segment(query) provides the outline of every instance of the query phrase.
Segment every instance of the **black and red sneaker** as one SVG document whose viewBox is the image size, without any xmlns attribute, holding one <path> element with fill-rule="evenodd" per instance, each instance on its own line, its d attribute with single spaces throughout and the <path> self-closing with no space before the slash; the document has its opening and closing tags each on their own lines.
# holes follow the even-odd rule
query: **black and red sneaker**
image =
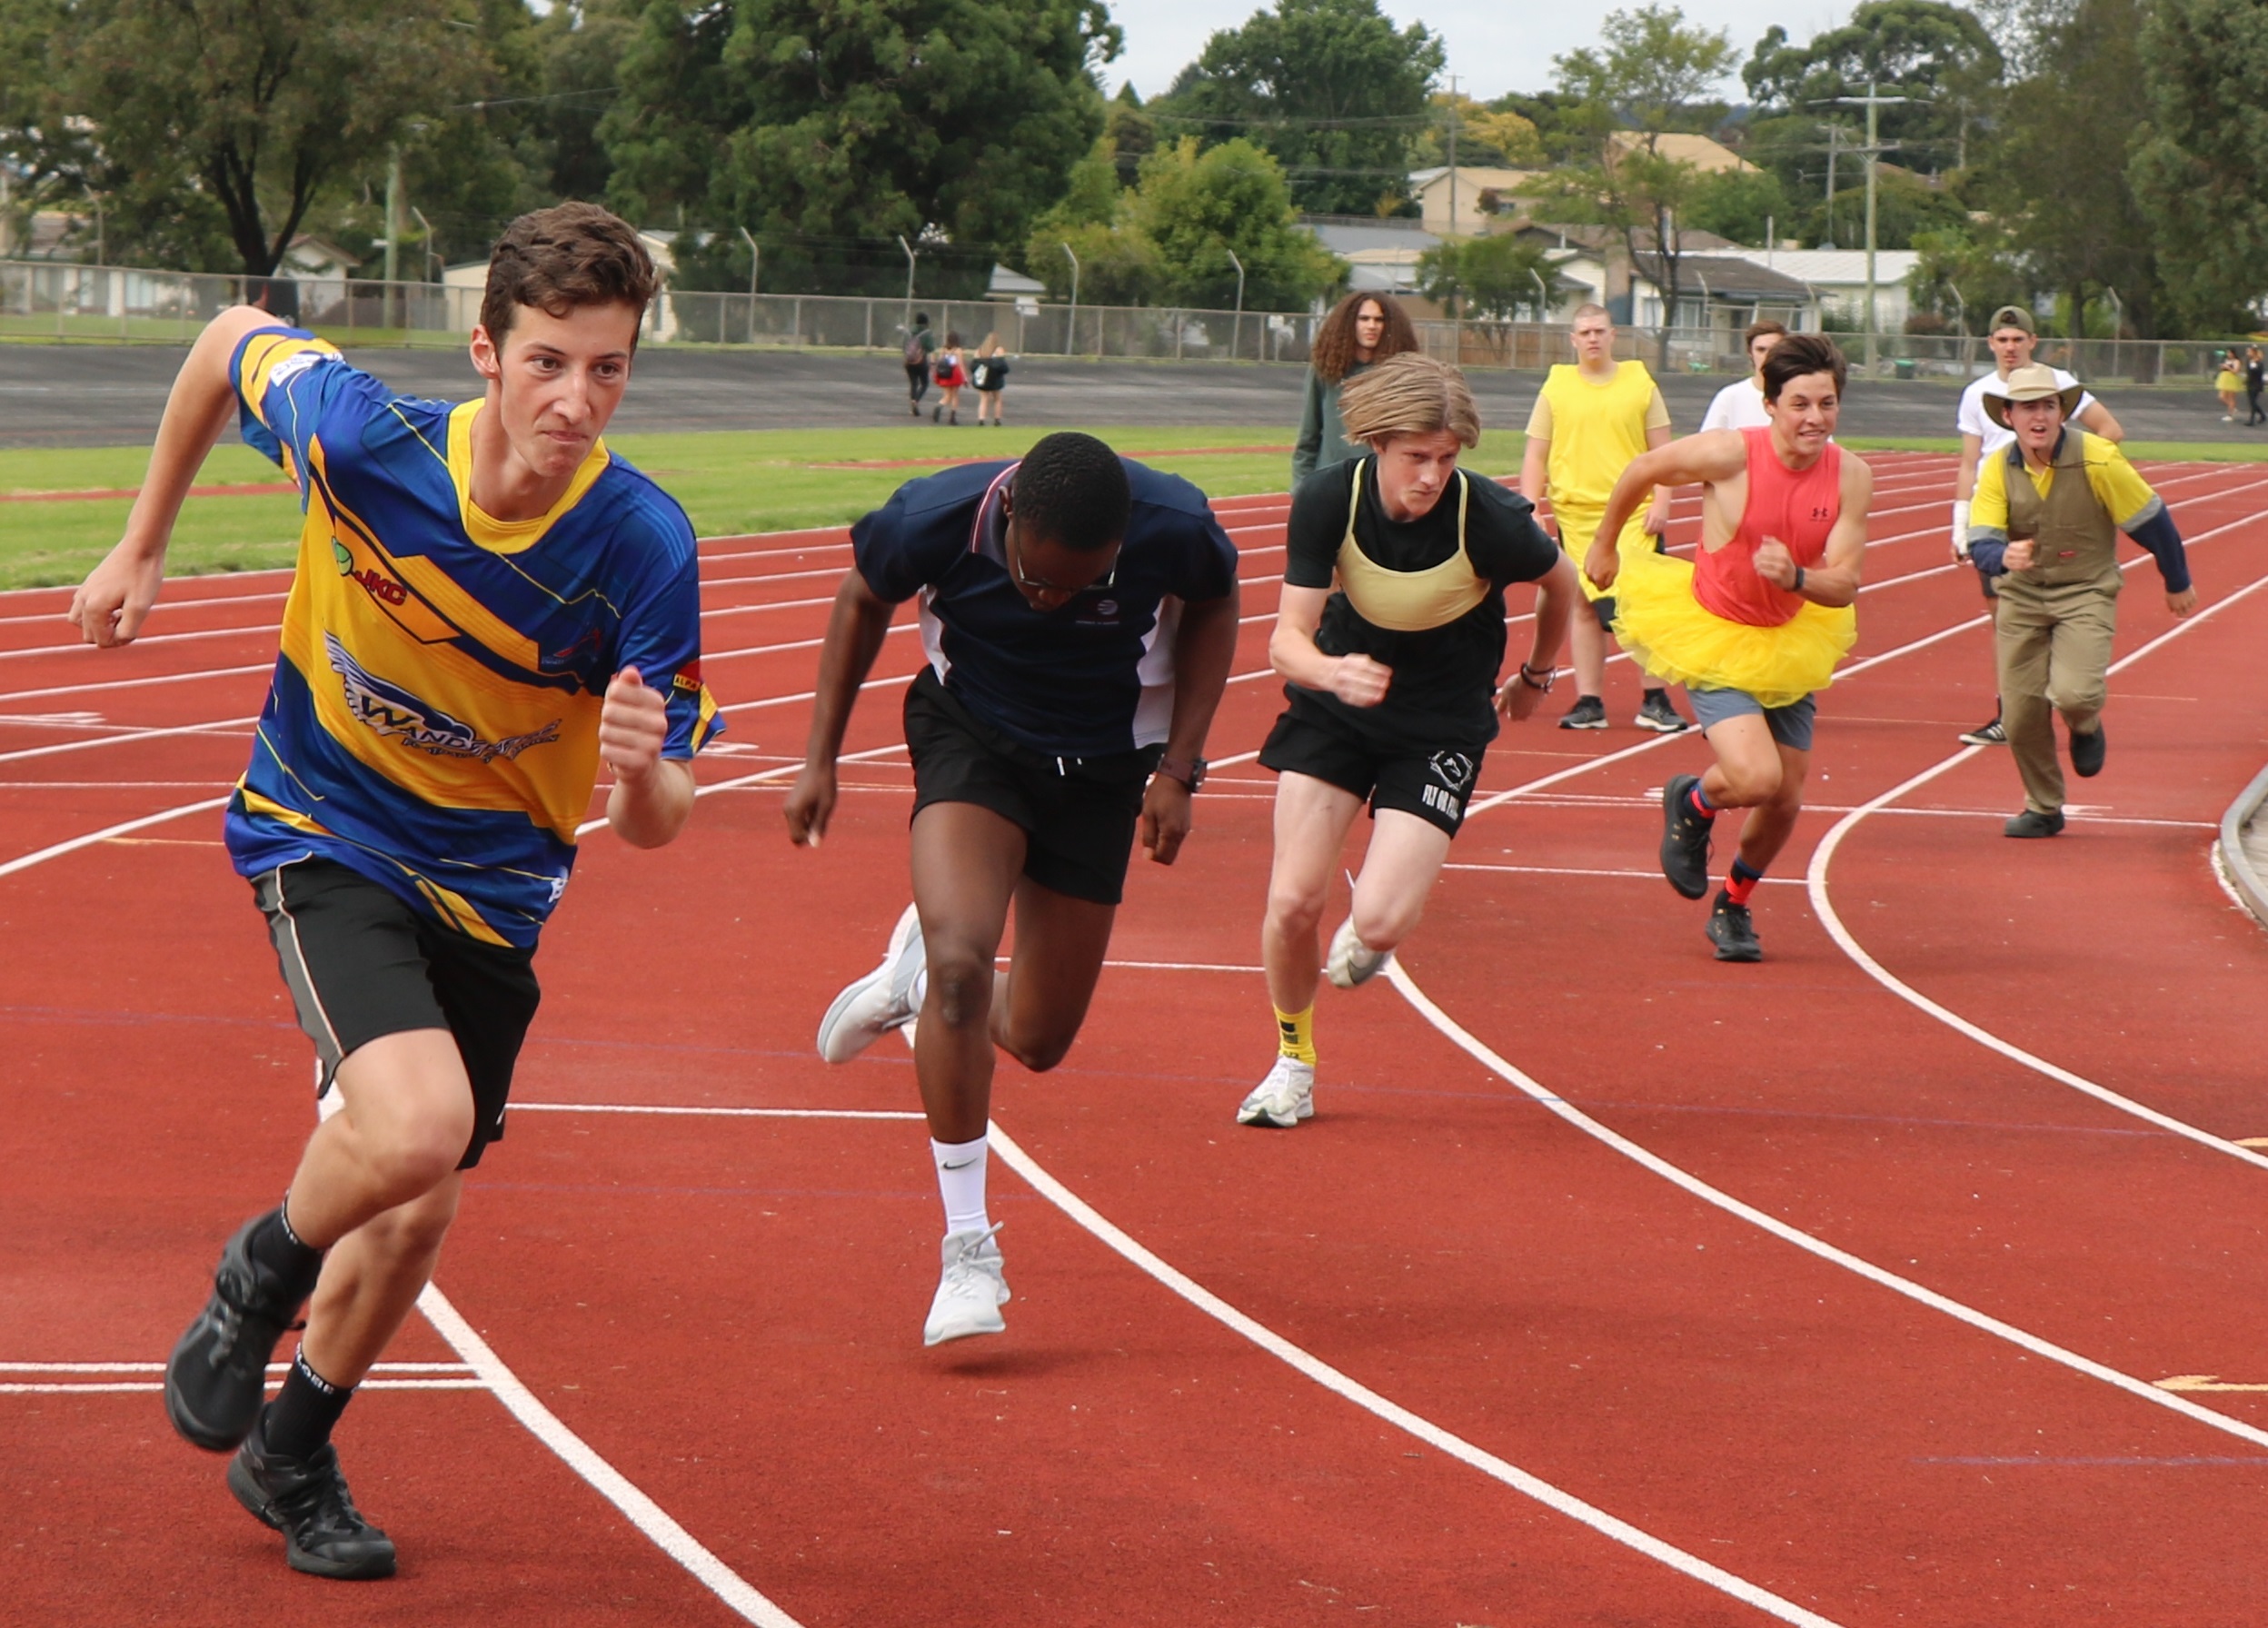
<svg viewBox="0 0 2268 1628">
<path fill-rule="evenodd" d="M 1665 827 L 1659 856 L 1663 872 L 1675 889 L 1684 898 L 1696 900 L 1706 895 L 1713 821 L 1700 814 L 1693 806 L 1692 794 L 1700 783 L 1698 776 L 1680 775 L 1671 778 L 1663 791 Z"/>
<path fill-rule="evenodd" d="M 208 1305 L 181 1336 L 167 1364 L 164 1390 L 166 1411 L 176 1431 L 192 1444 L 213 1452 L 228 1452 L 244 1440 L 257 1420 L 264 1399 L 266 1368 L 279 1340 L 313 1289 L 320 1257 L 303 1281 L 286 1281 L 250 1253 L 249 1239 L 268 1215 L 263 1214 L 242 1226 L 223 1249 Z"/>
<path fill-rule="evenodd" d="M 1749 908 L 1734 902 L 1726 892 L 1720 889 L 1704 931 L 1716 948 L 1716 958 L 1721 961 L 1743 963 L 1759 962 L 1762 958 Z"/>
</svg>

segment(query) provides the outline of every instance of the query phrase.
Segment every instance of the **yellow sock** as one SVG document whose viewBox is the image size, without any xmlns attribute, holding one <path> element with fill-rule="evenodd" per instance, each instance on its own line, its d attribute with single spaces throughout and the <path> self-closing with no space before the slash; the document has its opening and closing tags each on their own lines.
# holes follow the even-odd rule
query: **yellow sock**
<svg viewBox="0 0 2268 1628">
<path fill-rule="evenodd" d="M 1297 1014 L 1288 1014 L 1278 1008 L 1274 1009 L 1279 1030 L 1279 1055 L 1296 1059 L 1311 1067 L 1318 1061 L 1313 1037 L 1314 1006 L 1311 1005 Z"/>
</svg>

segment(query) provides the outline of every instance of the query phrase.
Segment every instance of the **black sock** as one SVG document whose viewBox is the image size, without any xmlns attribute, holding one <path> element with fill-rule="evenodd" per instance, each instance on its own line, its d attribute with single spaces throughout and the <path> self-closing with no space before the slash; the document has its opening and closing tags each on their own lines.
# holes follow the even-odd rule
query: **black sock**
<svg viewBox="0 0 2268 1628">
<path fill-rule="evenodd" d="M 304 1244 L 291 1228 L 283 1204 L 257 1222 L 246 1242 L 247 1252 L 254 1263 L 265 1267 L 281 1283 L 297 1290 L 297 1298 L 303 1298 L 312 1291 L 322 1265 L 323 1252 Z"/>
<path fill-rule="evenodd" d="M 262 1415 L 263 1441 L 271 1454 L 298 1460 L 309 1458 L 325 1445 L 353 1393 L 353 1387 L 336 1386 L 318 1376 L 307 1363 L 303 1349 L 296 1352 L 280 1392 Z"/>
</svg>

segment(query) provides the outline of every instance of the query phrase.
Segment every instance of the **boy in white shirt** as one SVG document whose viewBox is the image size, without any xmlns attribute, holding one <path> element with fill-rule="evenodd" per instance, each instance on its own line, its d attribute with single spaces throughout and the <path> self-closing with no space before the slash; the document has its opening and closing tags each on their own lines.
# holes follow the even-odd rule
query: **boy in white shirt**
<svg viewBox="0 0 2268 1628">
<path fill-rule="evenodd" d="M 1769 427 L 1770 421 L 1765 407 L 1763 365 L 1772 350 L 1788 333 L 1785 325 L 1773 319 L 1763 319 L 1750 324 L 1744 334 L 1746 351 L 1753 366 L 1750 376 L 1719 391 L 1701 422 L 1702 432 Z"/>
</svg>

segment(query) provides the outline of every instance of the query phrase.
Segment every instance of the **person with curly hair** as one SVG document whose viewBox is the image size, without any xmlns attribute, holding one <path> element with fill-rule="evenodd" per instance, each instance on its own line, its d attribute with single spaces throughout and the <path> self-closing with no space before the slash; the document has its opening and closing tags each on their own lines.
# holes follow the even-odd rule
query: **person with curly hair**
<svg viewBox="0 0 2268 1628">
<path fill-rule="evenodd" d="M 1293 482 L 1296 486 L 1318 467 L 1346 461 L 1365 452 L 1347 439 L 1338 408 L 1339 391 L 1348 381 L 1390 356 L 1420 348 L 1409 317 L 1391 297 L 1378 293 L 1356 293 L 1341 300 L 1322 323 L 1314 340 L 1300 425 L 1293 455 Z"/>
</svg>

